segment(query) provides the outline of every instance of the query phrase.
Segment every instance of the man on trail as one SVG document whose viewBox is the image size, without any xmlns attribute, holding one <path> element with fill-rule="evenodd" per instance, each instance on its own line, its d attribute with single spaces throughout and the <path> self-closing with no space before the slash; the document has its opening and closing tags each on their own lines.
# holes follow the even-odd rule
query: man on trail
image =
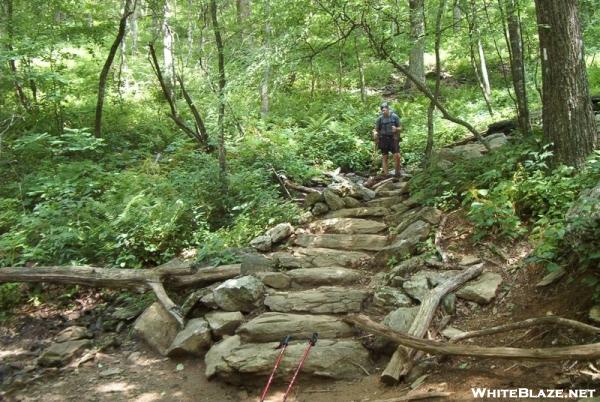
<svg viewBox="0 0 600 402">
<path fill-rule="evenodd" d="M 402 128 L 399 117 L 391 111 L 387 103 L 383 103 L 380 108 L 381 109 L 381 113 L 376 122 L 374 131 L 378 134 L 378 145 L 382 155 L 382 165 L 383 175 L 387 177 L 388 171 L 388 154 L 392 152 L 395 162 L 395 176 L 400 178 L 400 168 L 399 133 Z"/>
</svg>

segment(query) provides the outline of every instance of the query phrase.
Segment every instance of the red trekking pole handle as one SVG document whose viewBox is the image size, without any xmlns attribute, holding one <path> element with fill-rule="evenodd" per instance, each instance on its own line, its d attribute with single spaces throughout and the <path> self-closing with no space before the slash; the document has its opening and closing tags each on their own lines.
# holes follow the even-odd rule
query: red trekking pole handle
<svg viewBox="0 0 600 402">
<path fill-rule="evenodd" d="M 280 364 L 286 349 L 292 337 L 288 335 L 284 338 L 276 348 L 281 350 L 277 358 L 273 369 L 262 393 L 260 398 L 260 402 L 263 402 L 267 394 L 276 372 Z"/>
<path fill-rule="evenodd" d="M 287 389 L 283 398 L 283 402 L 286 402 L 287 399 L 295 381 L 304 363 L 307 358 L 311 348 L 315 345 L 318 339 L 318 333 L 313 333 L 312 337 L 308 340 L 309 344 L 305 350 L 303 355 L 297 368 Z"/>
</svg>

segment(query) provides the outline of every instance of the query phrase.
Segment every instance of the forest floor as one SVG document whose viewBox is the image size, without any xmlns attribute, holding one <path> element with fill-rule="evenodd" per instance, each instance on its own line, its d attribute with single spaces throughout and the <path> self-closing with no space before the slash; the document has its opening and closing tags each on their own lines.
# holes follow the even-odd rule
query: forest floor
<svg viewBox="0 0 600 402">
<path fill-rule="evenodd" d="M 98 319 L 95 307 L 104 302 L 102 295 L 92 290 L 82 290 L 69 302 L 45 303 L 39 307 L 26 306 L 0 328 L 0 384 L 15 371 L 22 373 L 3 385 L 1 400 L 28 401 L 244 401 L 257 401 L 263 384 L 258 382 L 232 386 L 218 381 L 208 381 L 205 376 L 203 358 L 168 359 L 160 357 L 129 336 L 129 326 L 118 332 L 100 333 L 97 342 L 111 345 L 78 367 L 70 366 L 59 369 L 38 369 L 35 364 L 39 349 L 56 334 L 68 326 L 86 324 Z M 598 362 L 546 362 L 430 356 L 425 356 L 413 371 L 410 380 L 392 388 L 379 382 L 379 375 L 387 363 L 387 358 L 381 358 L 376 365 L 378 371 L 353 382 L 300 379 L 290 400 L 319 402 L 400 400 L 413 386 L 418 391 L 436 390 L 450 393 L 446 400 L 475 400 L 471 390 L 474 386 L 495 389 L 528 388 L 535 391 L 542 389 L 600 389 L 600 374 L 595 367 Z M 462 330 L 473 330 L 549 314 L 585 321 L 592 303 L 590 290 L 578 281 L 564 278 L 556 284 L 541 288 L 535 285 L 546 274 L 542 268 L 521 263 L 529 250 L 526 240 L 509 244 L 473 243 L 472 226 L 461 216 L 455 213 L 446 225 L 444 247 L 451 252 L 476 255 L 488 261 L 496 262 L 495 271 L 503 275 L 504 281 L 496 300 L 487 306 L 478 306 L 459 300 L 454 321 L 449 325 Z M 478 345 L 533 348 L 588 343 L 594 339 L 569 330 L 542 326 L 530 329 L 497 334 L 468 341 Z M 274 385 L 268 401 L 280 401 L 285 389 L 284 383 Z M 516 399 L 489 398 L 488 400 L 520 400 Z"/>
</svg>

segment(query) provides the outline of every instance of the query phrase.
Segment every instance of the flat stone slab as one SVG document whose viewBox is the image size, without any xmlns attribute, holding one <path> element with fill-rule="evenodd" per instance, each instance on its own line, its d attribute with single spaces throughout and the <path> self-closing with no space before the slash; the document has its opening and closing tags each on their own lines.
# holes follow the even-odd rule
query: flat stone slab
<svg viewBox="0 0 600 402">
<path fill-rule="evenodd" d="M 311 350 L 309 357 L 303 365 L 302 372 L 303 378 L 310 375 L 335 379 L 353 379 L 365 377 L 364 369 L 369 371 L 372 367 L 368 352 L 359 341 L 351 340 L 340 340 L 320 339 L 316 345 Z M 273 364 L 280 352 L 276 349 L 278 342 L 270 343 L 252 343 L 244 344 L 232 349 L 230 354 L 221 357 L 228 368 L 217 367 L 217 375 L 221 374 L 225 377 L 252 375 L 266 376 L 270 374 Z M 287 348 L 276 375 L 282 378 L 290 378 L 306 348 L 306 341 L 292 342 Z"/>
<path fill-rule="evenodd" d="M 355 234 L 373 234 L 378 233 L 386 229 L 387 226 L 383 223 L 372 220 L 352 218 L 331 218 L 313 222 L 309 227 L 315 233 Z"/>
<path fill-rule="evenodd" d="M 338 266 L 347 267 L 357 266 L 364 259 L 370 258 L 369 254 L 363 252 L 357 251 L 342 250 L 316 247 L 314 248 L 300 248 L 296 247 L 287 252 L 276 252 L 272 254 L 272 258 L 276 261 L 279 266 L 283 268 L 324 267 Z"/>
<path fill-rule="evenodd" d="M 294 339 L 308 339 L 314 332 L 318 332 L 321 339 L 332 338 L 343 338 L 352 336 L 353 332 L 351 327 L 334 316 L 326 315 L 292 314 L 276 312 L 266 312 L 239 327 L 237 333 L 244 342 L 258 342 L 281 341 L 286 335 L 292 335 Z"/>
<path fill-rule="evenodd" d="M 218 338 L 224 335 L 232 335 L 245 318 L 241 312 L 228 312 L 214 311 L 206 314 L 204 318 L 205 318 L 214 336 Z"/>
<path fill-rule="evenodd" d="M 319 288 L 301 291 L 289 292 L 273 292 L 265 298 L 264 304 L 273 311 L 284 312 L 334 313 L 338 313 L 357 312 L 361 310 L 362 304 L 369 294 L 367 290 L 339 287 L 319 287 Z"/>
<path fill-rule="evenodd" d="M 361 272 L 356 270 L 339 267 L 318 267 L 314 268 L 303 268 L 291 270 L 286 273 L 291 279 L 292 283 L 292 287 L 297 286 L 302 286 L 345 285 L 349 285 L 358 281 L 361 276 Z"/>
<path fill-rule="evenodd" d="M 477 278 L 469 282 L 456 292 L 457 297 L 481 304 L 488 304 L 496 295 L 498 288 L 502 282 L 502 275 L 492 272 L 484 272 Z"/>
<path fill-rule="evenodd" d="M 373 200 L 367 202 L 367 207 L 380 207 L 389 208 L 395 205 L 399 204 L 403 202 L 405 198 L 401 196 L 390 196 L 392 197 L 387 197 L 377 198 Z"/>
<path fill-rule="evenodd" d="M 388 241 L 386 236 L 367 234 L 358 234 L 354 235 L 340 234 L 324 234 L 320 235 L 300 234 L 295 238 L 295 244 L 304 247 L 320 247 L 336 249 L 355 250 L 377 251 L 382 249 L 387 245 Z"/>
<path fill-rule="evenodd" d="M 370 207 L 348 208 L 330 212 L 325 215 L 325 218 L 347 218 L 374 217 L 380 217 L 388 215 L 390 213 L 389 209 L 381 207 L 375 206 Z"/>
<path fill-rule="evenodd" d="M 55 343 L 48 347 L 41 355 L 38 360 L 39 366 L 52 367 L 61 366 L 67 363 L 84 349 L 91 346 L 91 341 L 87 339 L 80 339 L 82 340 L 77 340 Z"/>
</svg>

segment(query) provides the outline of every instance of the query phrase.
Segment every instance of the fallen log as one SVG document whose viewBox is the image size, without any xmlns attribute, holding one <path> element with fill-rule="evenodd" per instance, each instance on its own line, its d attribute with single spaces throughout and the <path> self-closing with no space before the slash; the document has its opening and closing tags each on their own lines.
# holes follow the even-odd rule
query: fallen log
<svg viewBox="0 0 600 402">
<path fill-rule="evenodd" d="M 529 328 L 541 325 L 558 325 L 575 329 L 588 334 L 595 335 L 600 334 L 600 328 L 577 321 L 556 316 L 543 316 L 545 317 L 532 318 L 517 322 L 493 327 L 485 329 L 465 332 L 450 339 L 451 343 L 470 338 L 483 336 L 516 330 Z"/>
<path fill-rule="evenodd" d="M 600 358 L 600 343 L 587 344 L 567 347 L 533 348 L 529 349 L 523 348 L 501 347 L 485 347 L 473 345 L 458 345 L 423 339 L 393 330 L 386 326 L 378 323 L 361 314 L 346 316 L 343 321 L 357 326 L 365 330 L 387 338 L 405 347 L 416 349 L 432 354 L 463 356 L 483 358 L 521 359 L 544 360 L 594 360 Z"/>
<path fill-rule="evenodd" d="M 451 278 L 432 289 L 423 301 L 415 318 L 407 334 L 409 334 L 418 338 L 422 338 L 426 333 L 434 316 L 434 314 L 442 298 L 448 293 L 454 290 L 469 280 L 478 276 L 483 271 L 483 264 L 478 264 L 464 270 L 452 278 Z M 381 381 L 387 384 L 393 384 L 397 382 L 411 370 L 415 351 L 414 349 L 407 348 L 401 345 L 396 350 L 381 376 Z"/>
<path fill-rule="evenodd" d="M 0 268 L 0 283 L 13 282 L 39 282 L 109 288 L 123 288 L 141 290 L 152 290 L 163 307 L 176 319 L 180 326 L 184 325 L 184 314 L 180 307 L 172 301 L 165 290 L 165 286 L 176 288 L 190 287 L 200 284 L 207 284 L 232 278 L 240 274 L 240 265 L 229 265 L 195 270 L 190 264 L 165 264 L 153 269 L 124 269 L 104 268 L 88 266 L 51 266 L 30 268 L 26 267 L 8 267 Z"/>
</svg>

